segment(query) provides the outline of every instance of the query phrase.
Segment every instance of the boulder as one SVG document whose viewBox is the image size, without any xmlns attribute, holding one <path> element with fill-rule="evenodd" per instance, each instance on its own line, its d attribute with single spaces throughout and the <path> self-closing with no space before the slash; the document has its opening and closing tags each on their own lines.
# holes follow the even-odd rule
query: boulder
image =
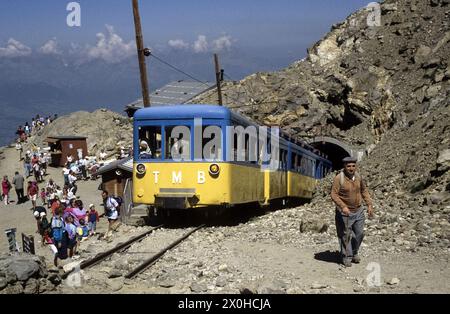
<svg viewBox="0 0 450 314">
<path fill-rule="evenodd" d="M 4 270 L 6 277 L 9 283 L 13 283 L 15 280 L 22 281 L 27 281 L 30 277 L 45 276 L 47 272 L 45 266 L 43 266 L 43 263 L 39 257 L 33 255 L 22 253 L 6 256 L 0 256 L 0 269 Z"/>
<path fill-rule="evenodd" d="M 450 168 L 450 149 L 447 149 L 440 151 L 436 162 L 437 170 L 440 171 L 448 171 Z"/>
<path fill-rule="evenodd" d="M 433 50 L 429 47 L 424 45 L 420 45 L 417 50 L 414 57 L 414 62 L 417 64 L 422 64 L 430 54 L 432 51 Z"/>
<path fill-rule="evenodd" d="M 320 220 L 314 219 L 304 219 L 300 221 L 300 228 L 299 226 L 300 233 L 308 232 L 319 233 L 323 233 L 327 231 L 329 226 L 326 222 Z"/>
<path fill-rule="evenodd" d="M 25 284 L 24 287 L 24 291 L 22 291 L 26 294 L 38 294 L 39 292 L 39 280 L 38 280 L 34 278 L 29 278 Z"/>
<path fill-rule="evenodd" d="M 8 283 L 5 277 L 0 277 L 0 290 L 4 289 L 7 285 Z"/>
<path fill-rule="evenodd" d="M 190 286 L 191 291 L 197 293 L 206 292 L 208 290 L 206 284 L 202 283 L 193 282 Z"/>
</svg>

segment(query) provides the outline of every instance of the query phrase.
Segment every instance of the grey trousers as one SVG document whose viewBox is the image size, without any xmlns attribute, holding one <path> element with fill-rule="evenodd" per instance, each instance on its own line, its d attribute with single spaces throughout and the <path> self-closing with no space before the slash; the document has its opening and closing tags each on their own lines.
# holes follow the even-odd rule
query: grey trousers
<svg viewBox="0 0 450 314">
<path fill-rule="evenodd" d="M 340 244 L 340 248 L 342 257 L 346 259 L 350 259 L 358 254 L 358 251 L 364 237 L 364 227 L 365 219 L 364 210 L 362 206 L 354 213 L 350 212 L 349 216 L 343 215 L 340 211 L 336 210 L 335 219 L 336 223 L 337 235 L 339 239 Z"/>
</svg>

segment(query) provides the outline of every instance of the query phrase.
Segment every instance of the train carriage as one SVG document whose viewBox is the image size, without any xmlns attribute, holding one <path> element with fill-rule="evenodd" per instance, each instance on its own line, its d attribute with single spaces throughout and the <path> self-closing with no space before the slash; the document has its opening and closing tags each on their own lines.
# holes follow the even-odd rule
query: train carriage
<svg viewBox="0 0 450 314">
<path fill-rule="evenodd" d="M 260 126 L 225 107 L 214 105 L 173 105 L 140 109 L 134 114 L 134 139 L 133 200 L 134 204 L 146 204 L 159 210 L 168 209 L 188 209 L 218 206 L 224 207 L 255 202 L 266 205 L 275 199 L 298 198 L 311 198 L 316 181 L 331 171 L 331 163 L 322 156 L 290 140 L 283 135 L 278 136 L 270 132 L 264 133 Z M 276 148 L 272 147 L 272 143 L 276 136 L 277 142 Z"/>
</svg>

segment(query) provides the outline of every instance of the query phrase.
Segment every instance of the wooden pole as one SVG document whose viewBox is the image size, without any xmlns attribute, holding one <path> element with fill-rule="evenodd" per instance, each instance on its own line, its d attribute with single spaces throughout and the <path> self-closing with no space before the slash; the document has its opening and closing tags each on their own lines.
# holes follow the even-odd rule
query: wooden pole
<svg viewBox="0 0 450 314">
<path fill-rule="evenodd" d="M 150 100 L 148 86 L 148 82 L 146 68 L 143 40 L 139 11 L 138 4 L 138 0 L 132 0 L 133 11 L 135 28 L 137 52 L 138 56 L 140 72 L 141 86 L 143 99 L 143 103 L 144 107 L 150 107 Z"/>
<path fill-rule="evenodd" d="M 214 57 L 215 67 L 216 77 L 216 81 L 218 96 L 219 105 L 221 106 L 223 105 L 222 101 L 222 97 L 220 79 L 220 70 L 218 58 L 218 56 L 215 52 Z"/>
</svg>

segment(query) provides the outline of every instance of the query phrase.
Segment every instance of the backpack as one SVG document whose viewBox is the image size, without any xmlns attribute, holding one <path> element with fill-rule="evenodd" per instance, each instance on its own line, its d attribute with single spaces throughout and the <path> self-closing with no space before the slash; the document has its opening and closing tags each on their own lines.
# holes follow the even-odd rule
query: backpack
<svg viewBox="0 0 450 314">
<path fill-rule="evenodd" d="M 118 213 L 119 216 L 120 214 L 120 209 L 122 202 L 123 204 L 123 199 L 119 196 L 109 196 L 107 200 L 107 201 L 104 202 L 105 215 L 109 217 L 112 213 L 113 210 L 108 208 L 107 207 L 108 200 L 110 200 L 110 198 L 114 199 L 117 203 L 118 205 L 116 209 L 116 210 Z"/>
<path fill-rule="evenodd" d="M 56 217 L 51 218 L 54 220 L 56 219 L 57 221 L 57 223 L 55 223 L 56 227 L 52 228 L 52 238 L 56 241 L 62 241 L 64 231 L 64 222 Z"/>
<path fill-rule="evenodd" d="M 123 203 L 123 198 L 119 196 L 109 196 L 116 201 L 118 205 L 116 209 L 118 216 L 120 216 L 121 206 Z M 105 208 L 106 212 L 105 212 L 107 216 L 110 216 L 112 211 L 112 210 L 106 208 L 106 201 L 105 203 Z"/>
<path fill-rule="evenodd" d="M 118 208 L 120 208 L 123 202 L 123 198 L 119 196 L 113 196 L 113 200 L 114 198 L 118 204 Z"/>
</svg>

